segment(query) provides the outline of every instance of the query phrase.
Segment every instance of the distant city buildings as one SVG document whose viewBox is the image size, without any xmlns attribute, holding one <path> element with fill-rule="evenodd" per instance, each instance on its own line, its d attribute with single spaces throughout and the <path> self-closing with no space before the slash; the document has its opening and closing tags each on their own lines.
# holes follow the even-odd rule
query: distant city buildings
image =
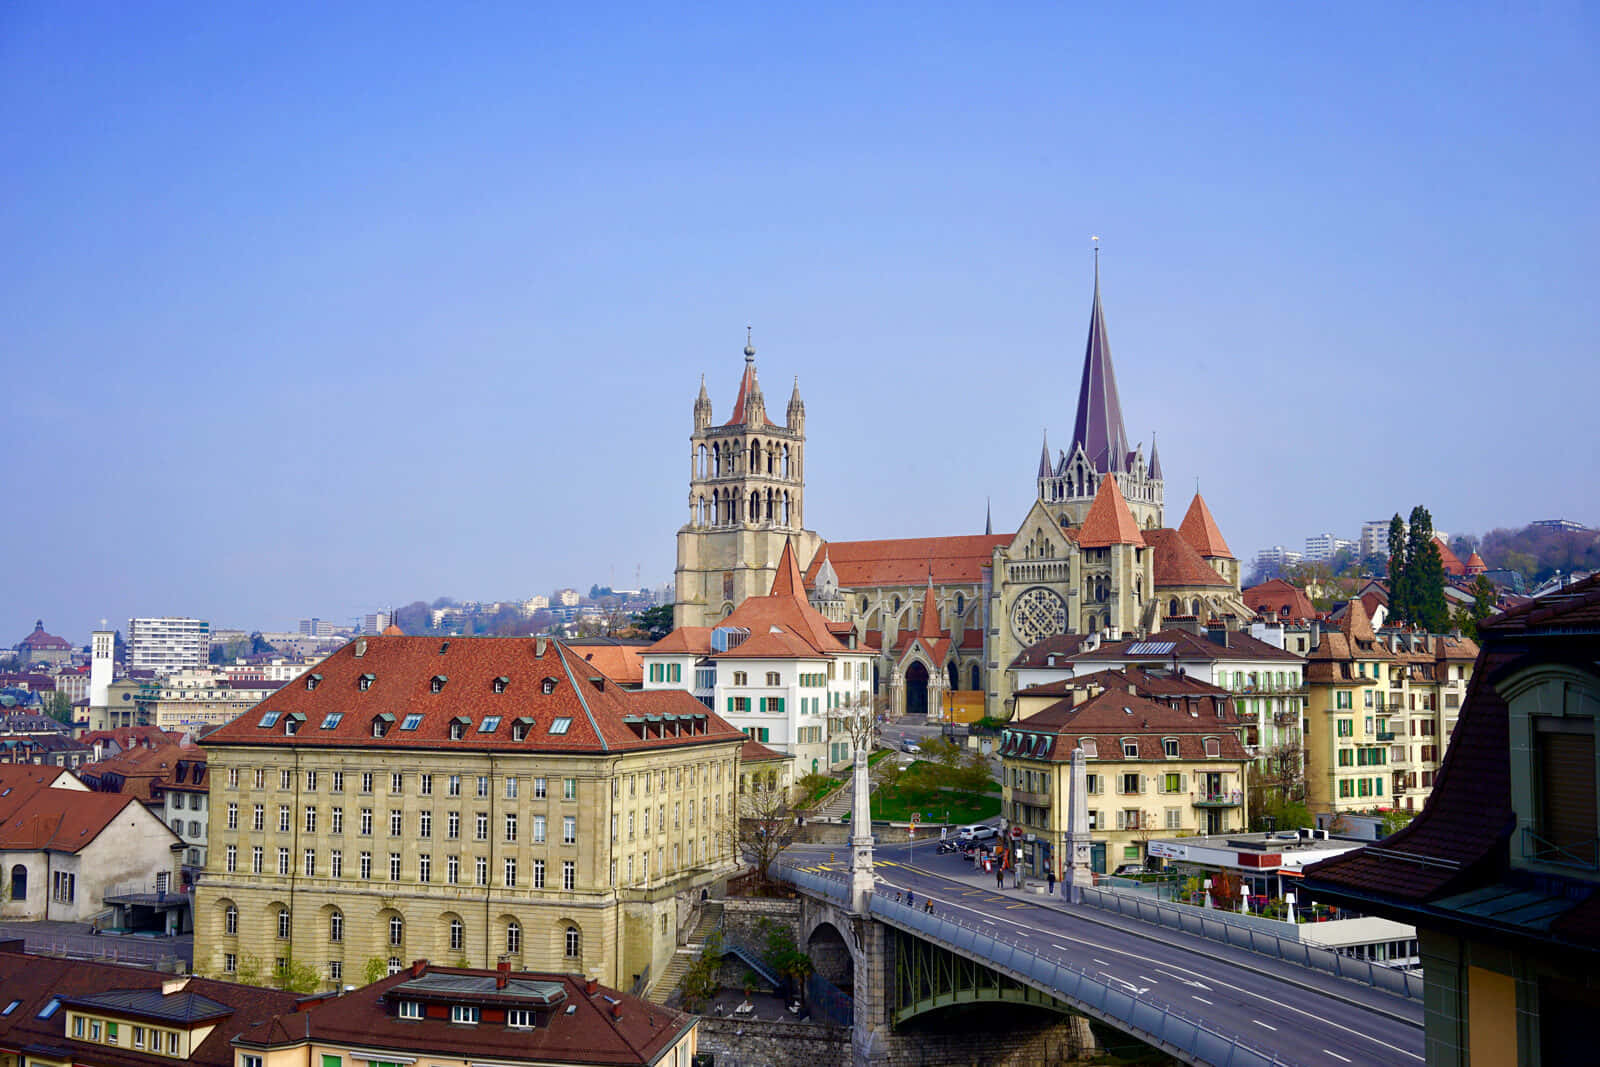
<svg viewBox="0 0 1600 1067">
<path fill-rule="evenodd" d="M 1360 553 L 1362 557 L 1380 556 L 1386 558 L 1390 555 L 1389 532 L 1391 520 L 1373 520 L 1362 523 L 1359 539 Z M 1403 522 L 1402 526 L 1408 528 L 1408 524 Z"/>
<path fill-rule="evenodd" d="M 43 622 L 39 619 L 33 631 L 14 646 L 20 660 L 25 665 L 40 665 L 53 666 L 70 662 L 74 650 L 70 643 L 61 637 L 49 633 L 44 630 Z"/>
<path fill-rule="evenodd" d="M 208 662 L 210 648 L 209 623 L 203 620 L 184 617 L 144 617 L 130 619 L 127 644 L 129 669 L 168 673 L 188 669 L 198 669 Z"/>
<path fill-rule="evenodd" d="M 1357 541 L 1337 537 L 1330 533 L 1325 532 L 1306 539 L 1305 560 L 1309 562 L 1329 562 L 1341 552 L 1348 551 L 1354 552 L 1358 545 Z"/>
<path fill-rule="evenodd" d="M 1558 518 L 1534 521 L 1530 525 L 1543 528 L 1552 529 L 1568 532 L 1584 532 L 1590 528 L 1583 524 L 1570 519 Z"/>
</svg>

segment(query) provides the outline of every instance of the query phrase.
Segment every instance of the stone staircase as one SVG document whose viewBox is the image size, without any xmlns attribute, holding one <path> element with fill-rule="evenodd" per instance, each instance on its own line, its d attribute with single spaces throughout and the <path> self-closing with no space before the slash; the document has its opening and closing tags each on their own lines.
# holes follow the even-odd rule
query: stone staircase
<svg viewBox="0 0 1600 1067">
<path fill-rule="evenodd" d="M 646 994 L 646 999 L 653 1003 L 665 1006 L 670 998 L 675 994 L 684 975 L 699 957 L 708 936 L 722 927 L 723 904 L 719 901 L 707 901 L 700 904 L 696 910 L 696 923 L 683 945 L 678 948 L 658 977 L 652 983 Z"/>
<path fill-rule="evenodd" d="M 838 822 L 853 809 L 854 793 L 854 770 L 852 769 L 843 786 L 830 795 L 825 802 L 810 813 L 810 818 Z M 869 769 L 870 776 L 875 781 L 880 779 L 889 760 L 885 759 Z"/>
</svg>

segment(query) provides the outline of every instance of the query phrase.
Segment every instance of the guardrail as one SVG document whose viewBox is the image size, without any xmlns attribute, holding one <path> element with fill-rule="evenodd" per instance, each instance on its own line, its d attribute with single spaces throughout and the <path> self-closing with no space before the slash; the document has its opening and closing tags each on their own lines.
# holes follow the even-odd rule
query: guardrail
<svg viewBox="0 0 1600 1067">
<path fill-rule="evenodd" d="M 1275 1054 L 1207 1024 L 1200 1018 L 1145 993 L 1136 995 L 1078 967 L 1044 958 L 1023 938 L 1008 940 L 945 914 L 934 913 L 873 895 L 868 906 L 872 915 L 1020 981 L 1028 983 L 1164 1051 L 1185 1060 L 1225 1067 L 1270 1067 L 1280 1062 Z M 805 890 L 848 905 L 848 887 L 844 881 L 785 866 L 776 874 Z"/>
<path fill-rule="evenodd" d="M 1342 978 L 1363 982 L 1377 989 L 1417 1000 L 1423 998 L 1423 976 L 1377 965 L 1276 933 L 1273 928 L 1287 925 L 1277 920 L 1154 900 L 1149 897 L 1085 887 L 1082 900 L 1088 905 L 1192 934 Z"/>
</svg>

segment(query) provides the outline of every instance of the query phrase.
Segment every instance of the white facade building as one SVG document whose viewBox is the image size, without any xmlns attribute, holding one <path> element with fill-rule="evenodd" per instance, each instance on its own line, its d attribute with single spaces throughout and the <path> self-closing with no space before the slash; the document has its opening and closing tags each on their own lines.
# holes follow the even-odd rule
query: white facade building
<svg viewBox="0 0 1600 1067">
<path fill-rule="evenodd" d="M 209 622 L 185 617 L 148 617 L 129 619 L 128 648 L 130 670 L 150 670 L 163 675 L 186 669 L 198 669 L 208 662 L 210 645 Z"/>
</svg>

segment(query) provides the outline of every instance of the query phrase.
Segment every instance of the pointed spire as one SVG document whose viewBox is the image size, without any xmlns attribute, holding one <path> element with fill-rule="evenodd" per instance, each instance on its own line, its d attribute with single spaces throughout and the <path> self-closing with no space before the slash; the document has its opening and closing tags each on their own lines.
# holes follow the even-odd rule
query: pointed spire
<svg viewBox="0 0 1600 1067">
<path fill-rule="evenodd" d="M 747 344 L 744 349 L 745 365 L 738 392 L 730 418 L 724 425 L 740 425 L 747 424 L 751 421 L 748 410 L 753 402 L 758 408 L 762 408 L 760 390 L 755 367 L 755 348 L 751 339 L 751 327 L 747 327 Z M 764 421 L 764 408 L 759 416 Z"/>
<path fill-rule="evenodd" d="M 1218 525 L 1198 490 L 1179 528 L 1179 532 L 1190 545 L 1205 558 L 1235 558 L 1222 535 Z"/>
<path fill-rule="evenodd" d="M 786 537 L 782 554 L 779 561 L 769 595 L 775 597 L 788 597 L 805 601 L 803 577 L 798 566 L 791 541 Z"/>
<path fill-rule="evenodd" d="M 814 580 L 814 589 L 824 595 L 831 596 L 837 593 L 838 582 L 836 573 L 832 566 L 826 547 L 823 549 L 823 559 Z"/>
<path fill-rule="evenodd" d="M 1356 596 L 1348 601 L 1343 619 L 1341 621 L 1340 630 L 1347 639 L 1354 641 L 1373 642 L 1375 637 L 1370 618 L 1360 597 Z"/>
<path fill-rule="evenodd" d="M 798 384 L 798 375 L 795 375 L 791 397 L 789 401 L 789 408 L 792 409 L 798 407 L 803 410 L 803 402 Z"/>
<path fill-rule="evenodd" d="M 992 508 L 990 500 L 986 496 L 986 517 L 985 536 L 992 536 L 993 532 L 992 523 Z"/>
<path fill-rule="evenodd" d="M 1044 431 L 1042 437 L 1042 448 L 1038 471 L 1038 478 L 1050 477 L 1053 473 L 1048 444 L 1047 431 Z"/>
<path fill-rule="evenodd" d="M 1151 457 L 1149 467 L 1149 477 L 1154 480 L 1164 480 L 1159 459 L 1156 443 L 1155 434 L 1153 430 L 1152 435 L 1152 446 Z"/>
<path fill-rule="evenodd" d="M 1104 477 L 1079 532 L 1077 540 L 1080 547 L 1105 547 L 1115 544 L 1144 544 L 1142 532 L 1118 487 L 1115 477 L 1109 475 Z"/>
<path fill-rule="evenodd" d="M 1095 278 L 1091 320 L 1085 355 L 1073 437 L 1073 446 L 1081 446 L 1099 473 L 1124 470 L 1129 450 L 1111 358 L 1100 293 L 1097 247 L 1095 261 Z"/>
<path fill-rule="evenodd" d="M 942 635 L 942 630 L 939 624 L 938 608 L 933 581 L 932 568 L 930 563 L 917 635 L 921 637 L 936 638 Z"/>
</svg>

